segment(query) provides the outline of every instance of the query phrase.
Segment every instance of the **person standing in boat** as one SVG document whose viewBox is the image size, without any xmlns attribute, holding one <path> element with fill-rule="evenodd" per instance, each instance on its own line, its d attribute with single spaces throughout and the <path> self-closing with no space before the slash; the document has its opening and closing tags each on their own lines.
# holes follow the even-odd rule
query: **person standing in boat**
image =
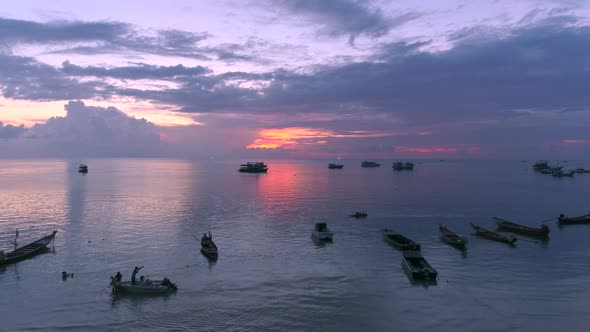
<svg viewBox="0 0 590 332">
<path fill-rule="evenodd" d="M 119 270 L 115 276 L 115 280 L 118 280 L 116 281 L 121 282 L 122 278 L 122 274 L 120 272 Z"/>
<path fill-rule="evenodd" d="M 135 266 L 133 271 L 132 274 L 131 280 L 133 285 L 136 283 L 136 275 L 139 271 L 139 270 L 143 268 L 144 266 L 139 267 Z"/>
</svg>

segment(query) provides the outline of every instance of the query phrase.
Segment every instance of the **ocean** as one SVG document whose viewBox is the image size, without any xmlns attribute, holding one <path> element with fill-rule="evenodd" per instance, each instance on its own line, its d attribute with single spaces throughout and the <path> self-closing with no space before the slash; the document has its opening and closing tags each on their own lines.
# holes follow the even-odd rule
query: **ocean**
<svg viewBox="0 0 590 332">
<path fill-rule="evenodd" d="M 81 160 L 0 160 L 0 249 L 10 252 L 17 228 L 21 245 L 58 230 L 51 251 L 12 265 L 0 266 L 0 331 L 495 331 L 584 330 L 590 323 L 590 225 L 558 227 L 555 221 L 548 222 L 551 232 L 548 242 L 520 236 L 515 247 L 473 236 L 470 222 L 495 230 L 493 215 L 532 226 L 560 214 L 579 215 L 590 212 L 590 173 L 559 179 L 533 172 L 530 161 L 418 161 L 414 171 L 393 171 L 389 159 L 378 168 L 361 168 L 361 160 L 343 160 L 343 170 L 329 170 L 326 161 L 268 161 L 268 174 L 244 174 L 236 171 L 242 160 L 88 159 L 89 173 L 85 175 L 76 172 Z M 424 257 L 440 273 L 436 283 L 413 283 L 401 267 L 401 253 L 383 240 L 381 230 L 388 227 L 420 243 Z M 178 285 L 178 292 L 163 296 L 129 296 L 112 294 L 108 281 L 119 270 L 127 280 L 134 266 L 143 266 L 140 274 L 153 279 L 166 276 Z M 466 253 L 440 242 L 438 224 L 444 224 L 470 241 Z M 203 256 L 194 237 L 210 230 L 221 253 L 215 262 Z M 324 220 L 335 233 L 333 243 L 316 243 L 310 236 L 315 222 Z M 590 167 L 590 161 L 568 161 L 565 168 Z M 364 209 L 369 217 L 357 220 L 347 215 Z M 62 281 L 61 271 L 74 272 L 74 277 Z"/>
</svg>

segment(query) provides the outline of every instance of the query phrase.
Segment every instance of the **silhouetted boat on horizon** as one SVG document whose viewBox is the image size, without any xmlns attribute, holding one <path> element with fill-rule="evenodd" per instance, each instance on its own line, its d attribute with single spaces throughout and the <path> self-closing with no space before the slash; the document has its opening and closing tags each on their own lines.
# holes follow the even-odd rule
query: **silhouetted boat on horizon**
<svg viewBox="0 0 590 332">
<path fill-rule="evenodd" d="M 362 167 L 367 168 L 378 167 L 382 164 L 372 161 L 366 161 L 366 160 L 361 163 L 361 164 Z"/>
<path fill-rule="evenodd" d="M 266 173 L 268 170 L 268 166 L 263 163 L 265 162 L 248 162 L 245 164 L 241 164 L 239 170 L 238 169 L 239 172 L 252 173 Z"/>
<path fill-rule="evenodd" d="M 342 169 L 344 165 L 340 164 L 330 163 L 328 166 L 329 169 Z"/>
<path fill-rule="evenodd" d="M 88 166 L 85 164 L 80 164 L 79 167 L 78 172 L 81 173 L 88 173 Z"/>
</svg>

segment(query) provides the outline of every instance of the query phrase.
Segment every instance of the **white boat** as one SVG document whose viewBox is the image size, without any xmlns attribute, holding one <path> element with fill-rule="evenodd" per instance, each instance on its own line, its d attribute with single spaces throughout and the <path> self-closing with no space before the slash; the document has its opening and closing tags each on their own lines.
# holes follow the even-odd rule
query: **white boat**
<svg viewBox="0 0 590 332">
<path fill-rule="evenodd" d="M 324 222 L 319 222 L 315 224 L 315 227 L 312 233 L 312 236 L 322 241 L 331 241 L 333 238 L 334 233 L 328 228 L 326 223 Z"/>
<path fill-rule="evenodd" d="M 119 281 L 115 278 L 111 277 L 111 286 L 113 287 L 113 291 L 118 292 L 122 292 L 134 294 L 161 294 L 171 292 L 177 290 L 176 284 L 171 283 L 169 279 L 165 278 L 161 280 L 148 280 L 150 279 L 136 281 L 134 284 L 132 281 Z"/>
</svg>

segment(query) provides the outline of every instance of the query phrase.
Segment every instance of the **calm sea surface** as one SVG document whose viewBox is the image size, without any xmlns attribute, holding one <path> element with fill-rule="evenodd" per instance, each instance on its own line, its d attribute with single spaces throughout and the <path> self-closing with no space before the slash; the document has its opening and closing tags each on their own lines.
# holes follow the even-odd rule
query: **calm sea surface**
<svg viewBox="0 0 590 332">
<path fill-rule="evenodd" d="M 77 174 L 77 160 L 0 160 L 0 248 L 9 251 L 17 228 L 21 245 L 58 230 L 51 252 L 14 264 L 0 267 L 0 331 L 21 331 L 385 331 L 517 331 L 586 330 L 590 323 L 590 226 L 559 227 L 551 221 L 550 241 L 542 242 L 520 237 L 516 248 L 472 236 L 469 221 L 494 229 L 493 215 L 532 225 L 562 213 L 574 215 L 590 212 L 590 174 L 560 179 L 534 173 L 529 163 L 517 161 L 471 162 L 419 162 L 414 172 L 394 172 L 388 160 L 381 168 L 362 169 L 359 161 L 345 161 L 343 170 L 329 170 L 325 161 L 268 162 L 269 174 L 242 174 L 236 171 L 240 161 L 193 161 L 146 159 L 88 159 L 89 174 Z M 401 267 L 401 253 L 383 241 L 380 229 L 390 227 L 421 243 L 423 254 L 440 275 L 436 285 L 412 284 Z M 152 278 L 167 276 L 180 287 L 177 293 L 161 297 L 113 296 L 107 287 L 110 276 L 121 270 L 126 280 L 134 266 L 145 265 L 141 273 Z M 470 239 L 466 255 L 439 241 L 439 222 Z M 221 253 L 217 262 L 209 262 L 199 251 L 199 244 L 192 236 L 211 230 Z M 309 236 L 315 222 L 324 218 L 335 233 L 334 243 L 319 245 Z M 366 210 L 370 217 L 360 221 L 346 216 L 357 210 Z M 566 167 L 590 167 L 590 162 L 569 162 Z M 61 271 L 74 272 L 74 278 L 62 282 Z"/>
</svg>

